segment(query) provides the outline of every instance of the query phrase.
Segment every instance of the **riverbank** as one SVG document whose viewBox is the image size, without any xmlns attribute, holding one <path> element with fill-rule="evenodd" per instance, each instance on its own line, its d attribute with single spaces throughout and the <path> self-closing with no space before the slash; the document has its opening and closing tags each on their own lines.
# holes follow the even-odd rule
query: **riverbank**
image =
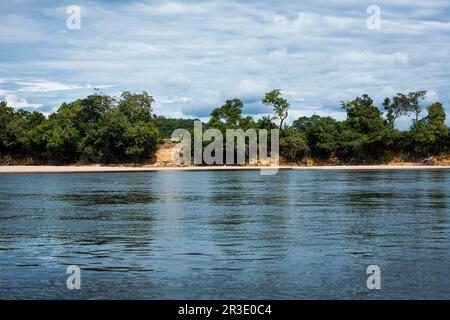
<svg viewBox="0 0 450 320">
<path fill-rule="evenodd" d="M 81 165 L 79 166 L 73 165 L 71 166 L 0 166 L 0 173 L 72 173 L 117 172 L 140 172 L 163 171 L 215 171 L 230 170 L 250 170 L 271 169 L 271 167 L 253 166 L 190 166 L 180 167 L 158 166 L 145 165 L 141 166 L 125 166 Z M 343 166 L 290 166 L 282 165 L 277 168 L 283 170 L 289 169 L 294 170 L 390 170 L 425 169 L 445 169 L 450 170 L 450 166 L 438 165 L 403 164 L 390 164 L 386 165 L 365 165 Z"/>
</svg>

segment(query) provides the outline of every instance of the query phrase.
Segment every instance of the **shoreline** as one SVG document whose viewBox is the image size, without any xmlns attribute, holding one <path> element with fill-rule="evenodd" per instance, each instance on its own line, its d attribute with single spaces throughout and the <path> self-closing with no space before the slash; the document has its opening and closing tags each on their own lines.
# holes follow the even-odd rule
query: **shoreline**
<svg viewBox="0 0 450 320">
<path fill-rule="evenodd" d="M 408 170 L 439 169 L 450 170 L 450 165 L 430 165 L 410 164 L 406 163 L 404 164 L 366 165 L 340 166 L 301 166 L 281 165 L 277 167 L 261 166 L 182 166 L 178 167 L 158 166 L 147 165 L 137 166 L 82 165 L 56 166 L 28 166 L 24 165 L 10 166 L 0 166 L 0 174 L 7 173 L 87 173 L 128 172 L 162 172 L 185 171 L 215 171 L 238 170 L 265 170 L 278 168 L 280 170 Z"/>
</svg>

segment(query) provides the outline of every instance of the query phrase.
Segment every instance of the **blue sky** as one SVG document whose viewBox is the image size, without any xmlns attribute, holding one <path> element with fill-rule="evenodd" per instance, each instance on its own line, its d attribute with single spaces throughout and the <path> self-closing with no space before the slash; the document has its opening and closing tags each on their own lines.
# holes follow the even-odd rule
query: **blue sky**
<svg viewBox="0 0 450 320">
<path fill-rule="evenodd" d="M 443 101 L 449 114 L 450 44 L 450 2 L 433 0 L 363 1 L 344 0 L 332 4 L 326 0 L 306 1 L 133 1 L 38 1 L 18 0 L 0 2 L 0 97 L 17 108 L 35 109 L 47 113 L 54 111 L 63 101 L 69 101 L 91 94 L 95 87 L 108 94 L 119 95 L 122 90 L 139 91 L 146 90 L 156 98 L 154 110 L 158 114 L 175 117 L 207 117 L 213 108 L 219 106 L 228 98 L 240 97 L 245 103 L 244 113 L 258 117 L 271 111 L 260 103 L 263 92 L 279 87 L 291 103 L 290 122 L 302 115 L 330 115 L 339 119 L 344 118 L 339 102 L 366 93 L 373 97 L 379 107 L 384 97 L 413 90 L 426 90 L 430 93 L 426 102 Z M 374 4 L 381 8 L 381 30 L 369 30 L 366 25 L 368 6 Z M 81 9 L 81 30 L 71 30 L 66 27 L 68 5 L 78 5 Z M 399 126 L 407 126 L 409 119 L 403 119 Z"/>
</svg>

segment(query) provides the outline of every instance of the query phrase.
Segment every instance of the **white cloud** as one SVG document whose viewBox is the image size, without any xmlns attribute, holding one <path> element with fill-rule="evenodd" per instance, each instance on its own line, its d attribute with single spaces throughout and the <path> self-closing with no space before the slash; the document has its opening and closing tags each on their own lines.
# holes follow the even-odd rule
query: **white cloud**
<svg viewBox="0 0 450 320">
<path fill-rule="evenodd" d="M 170 87 L 186 86 L 190 84 L 191 82 L 190 80 L 185 74 L 181 73 L 176 73 L 168 76 L 160 82 L 164 85 Z"/>
<path fill-rule="evenodd" d="M 240 81 L 234 89 L 233 91 L 237 96 L 248 97 L 252 97 L 257 96 L 261 97 L 265 91 L 269 88 L 266 82 L 260 80 L 260 81 L 249 79 L 245 79 Z"/>
<path fill-rule="evenodd" d="M 127 10 L 128 11 L 135 14 L 140 14 L 144 13 L 148 15 L 161 15 L 165 16 L 170 15 L 196 14 L 204 13 L 208 11 L 208 3 L 198 4 L 191 4 L 180 2 L 168 2 L 166 3 L 155 4 L 149 3 L 135 3 L 128 5 Z"/>
<path fill-rule="evenodd" d="M 195 4 L 187 4 L 179 2 L 168 2 L 170 3 L 165 3 L 155 7 L 153 11 L 157 14 L 165 15 L 195 13 L 202 13 L 206 12 L 206 8 L 204 6 Z"/>
<path fill-rule="evenodd" d="M 355 65 L 359 64 L 366 65 L 373 65 L 385 67 L 388 66 L 390 67 L 398 65 L 408 65 L 408 53 L 399 52 L 395 52 L 390 54 L 381 54 L 368 51 L 347 51 L 338 58 L 342 61 L 340 62 L 349 63 Z"/>
<path fill-rule="evenodd" d="M 376 2 L 382 8 L 382 29 L 375 31 L 366 29 L 367 6 L 356 0 L 346 0 L 335 3 L 323 0 L 297 2 L 296 0 L 245 2 L 235 0 L 199 1 L 158 1 L 108 2 L 79 0 L 82 11 L 82 29 L 68 31 L 65 26 L 67 15 L 59 1 L 48 1 L 44 4 L 31 0 L 23 4 L 12 3 L 1 8 L 4 17 L 0 30 L 0 43 L 4 48 L 0 65 L 0 79 L 17 79 L 0 83 L 1 89 L 22 97 L 32 104 L 54 105 L 63 101 L 81 97 L 91 92 L 93 87 L 101 87 L 108 93 L 116 93 L 121 90 L 138 91 L 146 90 L 157 97 L 155 110 L 163 114 L 182 114 L 192 116 L 206 116 L 226 99 L 240 97 L 248 104 L 245 109 L 258 115 L 263 110 L 260 101 L 264 92 L 273 88 L 281 88 L 291 103 L 292 110 L 314 110 L 319 113 L 341 112 L 338 102 L 366 92 L 378 101 L 391 92 L 428 89 L 446 104 L 450 102 L 447 83 L 450 76 L 450 24 L 447 20 L 450 2 L 442 0 L 402 0 L 394 2 L 383 0 Z"/>
<path fill-rule="evenodd" d="M 43 80 L 34 80 L 30 81 L 19 81 L 15 83 L 21 87 L 16 91 L 22 91 L 36 93 L 42 92 L 61 91 L 79 89 L 84 87 L 81 86 L 64 84 L 59 82 Z"/>
<path fill-rule="evenodd" d="M 288 58 L 288 51 L 286 47 L 282 47 L 269 52 L 268 57 L 271 59 L 277 60 L 286 59 Z"/>
<path fill-rule="evenodd" d="M 18 96 L 14 94 L 12 94 L 8 93 L 4 95 L 4 98 L 8 105 L 13 107 L 16 109 L 36 109 L 42 106 L 42 104 L 33 104 L 28 102 L 27 99 Z M 0 94 L 1 96 L 1 91 Z"/>
<path fill-rule="evenodd" d="M 430 89 L 432 90 L 427 90 L 426 99 L 429 103 L 433 103 L 439 100 L 440 98 L 439 94 L 434 90 Z"/>
</svg>

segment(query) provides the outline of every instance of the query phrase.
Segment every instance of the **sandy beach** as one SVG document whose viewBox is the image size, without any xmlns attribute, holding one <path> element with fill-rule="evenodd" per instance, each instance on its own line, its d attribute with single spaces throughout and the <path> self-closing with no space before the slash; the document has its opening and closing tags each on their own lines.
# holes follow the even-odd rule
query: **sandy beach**
<svg viewBox="0 0 450 320">
<path fill-rule="evenodd" d="M 163 171 L 167 172 L 174 171 L 210 171 L 215 170 L 219 171 L 224 170 L 257 170 L 272 169 L 272 167 L 254 166 L 191 166 L 181 167 L 143 166 L 119 166 L 85 165 L 76 166 L 75 164 L 70 166 L 0 166 L 0 173 L 84 173 L 107 172 L 142 172 Z M 278 169 L 283 170 L 370 170 L 397 170 L 420 169 L 437 169 L 450 170 L 450 166 L 434 165 L 404 164 L 396 164 L 394 165 L 365 165 L 343 166 L 312 166 L 308 167 L 304 166 L 279 166 Z"/>
</svg>

